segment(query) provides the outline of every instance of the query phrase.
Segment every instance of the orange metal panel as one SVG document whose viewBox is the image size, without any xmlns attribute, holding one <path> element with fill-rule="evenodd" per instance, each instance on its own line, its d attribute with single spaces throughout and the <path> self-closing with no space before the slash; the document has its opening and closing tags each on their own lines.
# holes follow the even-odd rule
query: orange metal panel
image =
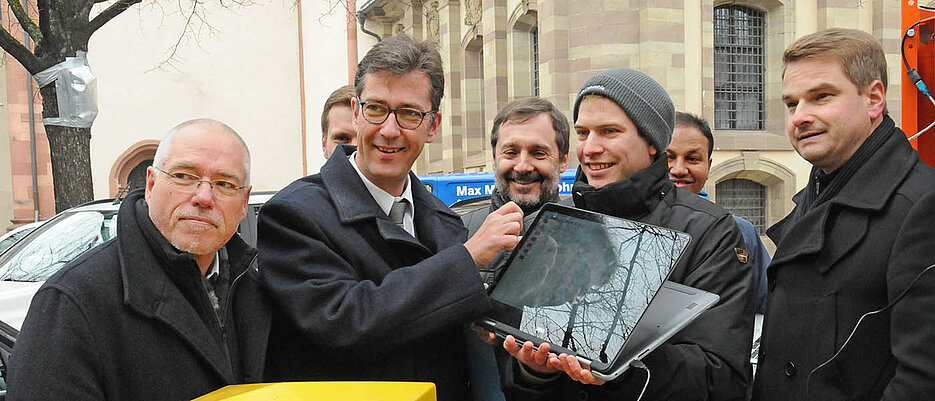
<svg viewBox="0 0 935 401">
<path fill-rule="evenodd" d="M 935 21 L 929 21 L 915 27 L 916 35 L 907 39 L 903 49 L 910 67 L 914 68 L 919 72 L 930 91 L 935 91 L 935 41 L 930 32 L 935 32 Z M 923 128 L 935 121 L 935 106 L 923 95 L 916 88 L 906 74 L 907 69 L 900 59 L 902 90 L 902 121 L 901 125 L 906 134 L 910 137 Z M 919 8 L 916 0 L 902 0 L 902 33 L 906 32 L 910 26 L 923 19 L 935 16 L 935 12 Z M 935 166 L 935 128 L 933 128 L 911 142 L 919 152 L 920 158 L 929 165 Z M 929 32 L 926 39 L 927 44 L 923 43 L 920 32 L 923 27 Z"/>
</svg>

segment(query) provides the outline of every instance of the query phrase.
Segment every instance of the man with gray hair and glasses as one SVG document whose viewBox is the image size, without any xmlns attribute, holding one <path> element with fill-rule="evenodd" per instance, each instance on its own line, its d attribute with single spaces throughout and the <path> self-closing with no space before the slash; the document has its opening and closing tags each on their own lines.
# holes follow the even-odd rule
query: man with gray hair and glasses
<svg viewBox="0 0 935 401">
<path fill-rule="evenodd" d="M 234 233 L 246 213 L 249 195 L 249 151 L 240 136 L 231 128 L 216 120 L 201 119 L 184 122 L 171 130 L 160 143 L 153 165 L 147 171 L 146 189 L 133 191 L 124 199 L 118 213 L 118 236 L 65 266 L 39 289 L 33 300 L 11 358 L 8 400 L 66 400 L 188 400 L 229 384 L 260 381 L 269 330 L 270 312 L 260 288 L 254 263 L 257 252 Z"/>
</svg>

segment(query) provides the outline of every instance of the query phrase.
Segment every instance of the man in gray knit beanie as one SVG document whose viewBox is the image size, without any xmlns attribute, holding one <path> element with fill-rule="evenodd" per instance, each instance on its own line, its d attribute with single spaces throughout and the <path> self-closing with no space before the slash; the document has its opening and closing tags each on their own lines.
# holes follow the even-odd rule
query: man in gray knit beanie
<svg viewBox="0 0 935 401">
<path fill-rule="evenodd" d="M 518 343 L 509 335 L 502 345 L 519 363 L 511 363 L 502 376 L 507 399 L 593 400 L 655 399 L 672 401 L 744 399 L 751 376 L 750 358 L 753 327 L 753 270 L 747 265 L 748 253 L 740 230 L 728 211 L 669 182 L 666 151 L 672 136 L 675 117 L 673 103 L 661 85 L 641 72 L 625 68 L 618 68 L 598 74 L 584 82 L 574 105 L 574 128 L 577 135 L 576 149 L 579 165 L 572 199 L 575 207 L 685 232 L 691 236 L 691 241 L 670 272 L 669 280 L 720 295 L 719 303 L 701 314 L 694 322 L 641 359 L 647 372 L 633 368 L 606 385 L 573 356 L 550 354 L 550 344 Z"/>
<path fill-rule="evenodd" d="M 638 129 L 638 133 L 656 149 L 656 159 L 664 154 L 671 139 L 675 120 L 675 109 L 672 101 L 664 88 L 653 79 L 639 71 L 627 68 L 616 68 L 594 76 L 587 80 L 579 91 L 574 106 L 574 121 L 578 120 L 579 108 L 583 99 L 593 95 L 604 97 L 613 101 L 622 108 Z"/>
</svg>

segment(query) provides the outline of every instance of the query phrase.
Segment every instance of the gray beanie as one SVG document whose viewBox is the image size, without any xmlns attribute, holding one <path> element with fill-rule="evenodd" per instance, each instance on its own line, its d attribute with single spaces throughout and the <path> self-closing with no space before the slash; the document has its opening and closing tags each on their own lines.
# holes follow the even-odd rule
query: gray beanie
<svg viewBox="0 0 935 401">
<path fill-rule="evenodd" d="M 666 151 L 671 139 L 675 122 L 675 110 L 672 100 L 661 85 L 645 74 L 636 70 L 627 68 L 616 68 L 596 75 L 588 79 L 582 86 L 578 93 L 573 110 L 574 122 L 578 119 L 579 106 L 583 98 L 588 95 L 599 95 L 612 100 L 620 106 L 636 126 L 642 137 L 646 138 L 657 151 L 656 158 L 661 157 Z"/>
</svg>

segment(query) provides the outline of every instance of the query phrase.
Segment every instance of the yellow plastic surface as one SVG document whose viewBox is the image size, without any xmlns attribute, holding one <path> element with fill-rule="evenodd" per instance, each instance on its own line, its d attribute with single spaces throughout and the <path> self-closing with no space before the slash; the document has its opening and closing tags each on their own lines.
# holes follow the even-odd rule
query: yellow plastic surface
<svg viewBox="0 0 935 401">
<path fill-rule="evenodd" d="M 436 401 L 436 391 L 434 383 L 414 382 L 284 382 L 280 383 L 269 383 L 230 385 L 195 399 L 195 401 L 252 401 L 257 400 L 272 401 L 283 400 L 318 401 Z"/>
</svg>

